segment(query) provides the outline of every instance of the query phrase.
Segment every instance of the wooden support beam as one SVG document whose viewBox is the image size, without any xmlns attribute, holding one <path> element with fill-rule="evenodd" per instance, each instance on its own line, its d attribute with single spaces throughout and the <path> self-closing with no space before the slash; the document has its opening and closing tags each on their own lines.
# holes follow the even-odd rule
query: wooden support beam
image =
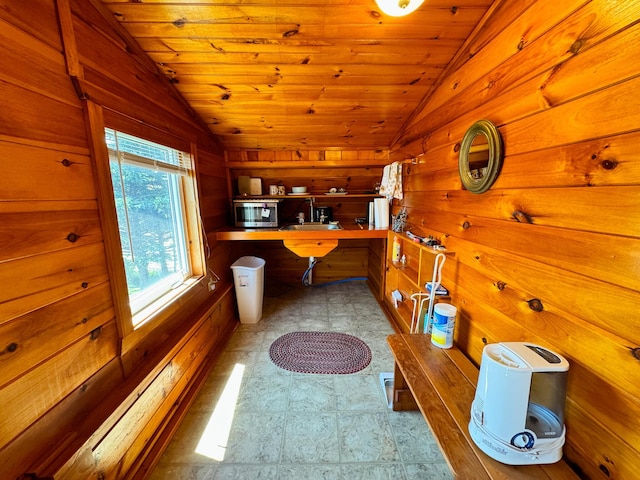
<svg viewBox="0 0 640 480">
<path fill-rule="evenodd" d="M 63 43 L 65 59 L 68 73 L 71 77 L 84 78 L 82 67 L 79 59 L 75 33 L 73 27 L 73 20 L 69 0 L 56 0 L 56 4 L 59 24 Z"/>
</svg>

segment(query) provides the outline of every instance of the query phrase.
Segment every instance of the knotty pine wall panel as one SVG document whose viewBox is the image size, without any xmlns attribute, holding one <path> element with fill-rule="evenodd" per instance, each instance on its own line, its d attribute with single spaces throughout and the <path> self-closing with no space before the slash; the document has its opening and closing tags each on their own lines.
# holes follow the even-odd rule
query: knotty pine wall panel
<svg viewBox="0 0 640 480">
<path fill-rule="evenodd" d="M 89 334 L 111 320 L 114 316 L 109 286 L 106 282 L 46 306 L 0 325 L 0 338 L 10 339 L 16 346 L 16 350 L 2 357 L 0 375 L 0 386 L 6 385 L 37 365 L 44 363 L 52 356 L 67 348 L 79 339 Z M 43 318 L 49 319 L 44 323 Z"/>
<path fill-rule="evenodd" d="M 67 80 L 67 73 L 62 49 L 59 45 L 51 46 L 45 44 L 26 33 L 16 26 L 5 23 L 0 31 L 0 37 L 3 47 L 3 55 L 0 59 L 0 66 L 5 77 L 10 78 L 18 85 L 36 85 L 39 91 L 46 92 L 51 97 L 68 104 L 79 107 L 79 102 L 72 85 Z M 50 111 L 43 111 L 43 115 L 52 115 Z M 56 41 L 58 37 L 56 32 Z"/>
<path fill-rule="evenodd" d="M 308 192 L 316 195 L 313 205 L 332 207 L 333 219 L 345 223 L 354 223 L 356 217 L 366 217 L 368 213 L 368 204 L 371 198 L 354 198 L 323 195 L 332 188 L 341 188 L 352 194 L 373 193 L 376 186 L 381 181 L 383 167 L 388 161 L 386 154 L 375 150 L 355 151 L 329 150 L 325 151 L 293 151 L 227 152 L 227 163 L 229 167 L 229 177 L 233 196 L 238 196 L 238 175 L 261 178 L 263 195 L 269 195 L 269 185 L 282 185 L 288 194 L 293 186 L 307 186 Z M 294 196 L 279 202 L 279 219 L 281 223 L 292 223 L 297 221 L 297 213 L 304 212 L 306 220 L 310 220 L 310 207 L 307 199 Z"/>
<path fill-rule="evenodd" d="M 384 284 L 386 257 L 386 242 L 381 239 L 373 239 L 369 241 L 368 262 L 368 279 L 371 290 L 379 301 L 382 301 L 384 294 Z"/>
<path fill-rule="evenodd" d="M 219 167 L 224 160 L 224 157 L 208 151 L 204 152 L 198 151 L 198 187 L 202 211 L 207 213 L 202 218 L 206 231 L 211 231 L 215 226 L 224 225 L 231 225 L 233 221 L 230 214 L 229 205 L 229 193 L 228 191 L 226 169 Z M 221 272 L 216 272 L 219 276 Z"/>
<path fill-rule="evenodd" d="M 122 370 L 119 359 L 115 358 L 93 376 L 83 381 L 81 385 L 50 409 L 46 414 L 23 431 L 18 436 L 0 450 L 1 472 L 9 478 L 16 478 L 24 472 L 42 471 L 38 465 L 56 461 L 68 447 L 78 441 L 80 424 L 86 429 L 87 419 L 97 419 L 96 406 L 120 388 L 122 384 Z"/>
<path fill-rule="evenodd" d="M 50 211 L 51 206 L 63 207 L 66 202 L 60 202 L 56 205 L 50 205 L 54 202 L 28 202 L 29 212 L 20 211 L 25 205 L 16 206 L 18 211 L 8 212 L 14 205 L 9 206 L 2 214 L 3 223 L 0 227 L 0 233 L 6 240 L 3 244 L 4 248 L 0 254 L 0 260 L 10 255 L 14 258 L 36 254 L 44 245 L 47 250 L 63 249 L 87 244 L 101 240 L 101 234 L 97 210 L 93 202 L 93 209 L 79 210 Z M 49 207 L 43 211 L 39 211 L 38 207 Z"/>
<path fill-rule="evenodd" d="M 223 274 L 213 295 L 204 288 L 187 303 L 178 305 L 174 317 L 145 340 L 126 358 L 119 357 L 122 340 L 116 325 L 87 129 L 81 97 L 88 97 L 105 109 L 108 120 L 134 134 L 190 150 L 192 143 L 207 166 L 200 175 L 209 192 L 206 197 L 226 198 L 226 192 L 216 193 L 217 187 L 226 187 L 222 150 L 149 61 L 128 43 L 128 37 L 112 19 L 96 10 L 94 2 L 34 0 L 26 2 L 0 2 L 0 36 L 5 54 L 0 57 L 0 93 L 4 101 L 0 114 L 0 154 L 4 174 L 0 183 L 0 283 L 0 411 L 12 413 L 0 417 L 0 478 L 17 478 L 28 472 L 59 478 L 66 466 L 79 465 L 82 478 L 116 471 L 118 479 L 127 474 L 123 466 L 140 465 L 139 456 L 174 409 L 176 398 L 189 403 L 188 394 L 197 372 L 205 372 L 215 345 L 224 340 L 235 325 L 230 273 Z M 214 208 L 210 199 L 201 205 L 207 234 L 228 223 L 228 204 Z M 231 262 L 226 245 L 212 245 L 209 263 L 212 269 L 226 272 Z M 57 11 L 70 13 L 72 32 L 63 46 Z M 118 445 L 97 461 L 94 452 L 106 447 L 106 438 Z M 214 319 L 209 310 L 216 302 L 228 305 Z M 73 80 L 67 73 L 68 59 L 80 75 Z M 146 403 L 152 394 L 158 408 L 153 412 Z M 168 378 L 160 372 L 173 372 Z"/>
<path fill-rule="evenodd" d="M 2 122 L 4 126 L 4 133 L 21 138 L 32 138 L 33 132 L 38 131 L 37 139 L 46 142 L 59 143 L 75 147 L 86 147 L 86 134 L 80 105 L 76 107 L 18 86 L 4 82 L 0 84 L 0 95 L 4 100 L 3 105 Z M 59 127 L 64 123 L 64 128 Z M 55 112 L 54 116 L 49 112 Z"/>
<path fill-rule="evenodd" d="M 112 479 L 122 477 L 144 447 L 182 392 L 189 387 L 189 382 L 204 365 L 200 359 L 207 356 L 219 338 L 221 332 L 216 327 L 214 319 L 209 315 L 191 336 L 180 350 L 162 370 L 148 387 L 141 392 L 139 398 L 123 414 L 114 427 L 103 437 L 88 442 L 87 447 L 92 447 L 92 454 L 98 463 L 97 469 L 108 473 L 110 469 L 117 469 L 120 475 L 112 475 Z M 64 471 L 63 478 L 85 478 L 74 469 L 74 464 L 68 464 Z M 127 457 L 128 463 L 122 464 L 121 459 Z M 131 443 L 131 439 L 138 439 Z"/>
<path fill-rule="evenodd" d="M 284 247 L 282 241 L 251 241 L 249 242 L 234 242 L 233 250 L 234 254 L 234 260 L 244 255 L 253 255 L 265 259 L 265 265 L 264 274 L 266 283 L 302 283 L 302 277 L 309 265 L 309 259 L 305 257 L 300 257 Z M 369 240 L 340 240 L 338 246 L 328 254 L 323 257 L 316 258 L 317 263 L 313 270 L 313 279 L 312 283 L 316 284 L 356 277 L 368 277 Z"/>
<path fill-rule="evenodd" d="M 127 114 L 148 124 L 170 130 L 175 129 L 189 138 L 197 136 L 197 130 L 192 128 L 197 122 L 195 114 L 186 108 L 184 102 L 162 78 L 153 62 L 132 42 L 127 42 L 129 38 L 112 18 L 112 14 L 95 2 L 88 2 L 73 0 L 72 5 L 74 30 L 77 37 L 84 40 L 78 43 L 78 55 L 85 70 L 84 78 L 88 86 L 95 88 L 94 95 L 104 95 L 116 111 Z M 136 96 L 136 103 L 127 105 L 126 100 Z M 105 14 L 106 18 L 102 17 L 98 9 Z M 144 107 L 144 111 L 137 107 Z"/>
<path fill-rule="evenodd" d="M 267 169 L 251 169 L 240 172 L 234 171 L 232 177 L 234 188 L 234 194 L 238 195 L 237 186 L 237 175 L 243 175 L 262 178 L 263 184 L 263 193 L 268 194 L 268 185 L 285 185 L 287 192 L 291 192 L 291 186 L 307 186 L 309 192 L 320 194 L 328 192 L 331 187 L 340 188 L 352 193 L 373 193 L 375 184 L 380 182 L 382 174 L 382 168 L 356 167 L 344 168 L 315 168 L 311 170 L 307 168 Z"/>
<path fill-rule="evenodd" d="M 358 164 L 373 165 L 385 164 L 388 159 L 388 150 L 367 150 L 362 150 L 241 150 L 228 150 L 226 153 L 228 162 L 239 165 L 246 164 L 246 168 L 255 167 L 267 168 L 270 162 L 272 167 L 280 166 L 284 164 L 288 167 L 293 166 L 303 166 L 309 162 L 323 162 L 328 166 L 335 166 L 347 161 L 352 165 Z M 288 164 L 283 162 L 293 162 Z"/>
<path fill-rule="evenodd" d="M 1 17 L 20 30 L 24 32 L 38 41 L 43 45 L 54 47 L 58 52 L 62 51 L 62 42 L 60 35 L 55 2 L 48 0 L 29 0 L 22 2 L 4 2 L 8 5 L 3 5 L 3 11 Z M 34 12 L 39 12 L 35 16 Z"/>
<path fill-rule="evenodd" d="M 549 188 L 562 187 L 633 185 L 640 181 L 640 167 L 634 160 L 640 147 L 640 133 L 633 132 L 553 147 L 543 147 L 534 151 L 507 155 L 499 176 L 493 188 L 508 191 L 514 188 L 538 186 Z M 425 156 L 425 162 L 430 165 L 407 165 L 405 169 L 404 188 L 405 192 L 416 191 L 441 191 L 443 201 L 452 185 L 461 185 L 457 169 L 458 165 L 458 155 L 455 147 L 456 141 L 440 146 L 434 146 Z M 471 197 L 477 201 L 482 201 L 482 197 Z M 437 165 L 428 159 L 437 158 Z M 553 160 L 541 162 L 541 158 Z M 526 181 L 522 178 L 525 171 Z"/>
<path fill-rule="evenodd" d="M 98 210 L 95 201 L 96 194 L 92 178 L 92 170 L 88 150 L 65 145 L 44 143 L 33 139 L 26 140 L 4 135 L 5 141 L 0 140 L 0 154 L 3 159 L 3 167 L 7 180 L 2 184 L 3 198 L 20 200 L 21 199 L 30 200 L 27 208 L 24 203 L 2 205 L 3 212 L 9 213 L 14 212 L 19 213 L 37 208 L 41 211 L 66 211 L 81 205 L 81 210 Z M 78 201 L 85 200 L 84 204 Z M 14 133 L 8 129 L 8 133 Z"/>
<path fill-rule="evenodd" d="M 112 321 L 94 332 L 84 336 L 50 360 L 27 372 L 18 380 L 3 387 L 0 399 L 0 409 L 4 412 L 11 412 L 11 415 L 3 415 L 0 419 L 0 448 L 4 447 L 39 418 L 47 412 L 50 406 L 58 403 L 111 360 L 116 355 L 117 335 L 115 323 Z M 57 370 L 57 374 L 51 370 L 52 366 Z"/>
<path fill-rule="evenodd" d="M 229 324 L 228 319 L 234 315 L 236 304 L 233 295 L 227 295 L 218 302 L 207 317 L 199 331 L 201 337 L 208 340 L 211 344 L 207 351 L 207 364 L 192 362 L 170 393 L 171 398 L 164 402 L 163 408 L 156 410 L 152 417 L 127 451 L 121 460 L 122 471 L 131 471 L 136 472 L 136 478 L 140 478 L 145 474 L 149 474 L 154 465 L 150 460 L 159 460 L 153 454 L 154 450 L 160 448 L 163 441 L 168 441 L 171 431 L 170 423 L 177 424 L 176 419 L 170 414 L 181 410 L 177 417 L 185 414 L 190 405 L 189 399 L 195 397 L 200 390 L 209 373 L 207 369 L 220 353 L 212 347 L 228 334 Z M 156 433 L 161 431 L 161 437 Z"/>
<path fill-rule="evenodd" d="M 639 326 L 637 307 L 640 303 L 640 229 L 640 157 L 638 153 L 640 100 L 635 93 L 638 89 L 637 48 L 622 47 L 637 44 L 639 11 L 637 3 L 571 2 L 559 6 L 543 0 L 517 7 L 504 4 L 497 12 L 508 10 L 511 14 L 491 16 L 463 51 L 472 52 L 472 57 L 461 54 L 422 110 L 409 123 L 391 150 L 391 159 L 420 158 L 420 165 L 405 165 L 405 201 L 394 203 L 394 210 L 407 206 L 409 227 L 418 233 L 436 235 L 454 254 L 447 262 L 456 262 L 444 280 L 459 311 L 455 341 L 478 364 L 484 344 L 502 341 L 533 341 L 564 354 L 570 362 L 565 455 L 589 478 L 632 479 L 640 465 L 640 401 Z M 504 143 L 504 161 L 500 176 L 490 190 L 480 195 L 462 190 L 457 170 L 457 149 L 468 126 L 483 117 L 497 124 Z"/>
<path fill-rule="evenodd" d="M 623 235 L 634 237 L 640 233 L 640 225 L 629 221 L 629 210 L 640 208 L 640 200 L 637 195 L 637 189 L 633 185 L 609 187 L 567 188 L 527 188 L 500 190 L 497 182 L 494 189 L 482 195 L 471 197 L 464 190 L 428 192 L 430 197 L 420 200 L 410 197 L 406 200 L 406 206 L 417 207 L 434 204 L 442 213 L 455 213 L 513 221 L 517 221 L 517 212 L 521 212 L 535 219 L 536 225 L 571 228 L 581 231 Z M 588 210 L 578 208 L 588 202 L 593 203 Z"/>
<path fill-rule="evenodd" d="M 49 252 L 9 261 L 0 266 L 0 283 L 4 286 L 0 295 L 0 317 L 2 323 L 84 290 L 91 286 L 100 284 L 108 280 L 102 243 L 94 243 L 76 248 Z"/>
</svg>

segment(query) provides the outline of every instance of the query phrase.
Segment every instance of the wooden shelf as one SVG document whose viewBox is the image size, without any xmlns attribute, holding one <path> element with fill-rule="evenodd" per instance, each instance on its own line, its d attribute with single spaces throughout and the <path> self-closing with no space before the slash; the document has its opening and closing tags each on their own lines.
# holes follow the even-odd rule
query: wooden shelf
<svg viewBox="0 0 640 480">
<path fill-rule="evenodd" d="M 577 480 L 577 476 L 564 460 L 553 464 L 507 465 L 492 459 L 478 448 L 468 432 L 471 412 L 471 404 L 475 396 L 478 370 L 466 356 L 455 346 L 450 349 L 435 348 L 426 335 L 390 335 L 387 341 L 395 360 L 393 410 L 398 411 L 419 409 L 430 427 L 456 478 L 525 480 L 538 479 Z"/>
<path fill-rule="evenodd" d="M 336 230 L 302 231 L 280 230 L 277 228 L 244 228 L 232 227 L 219 229 L 215 235 L 215 239 L 219 241 L 236 240 L 267 240 L 306 239 L 310 240 L 345 239 L 362 239 L 375 238 L 382 239 L 387 238 L 388 229 L 365 226 L 361 228 L 355 224 L 350 224 L 346 223 L 340 225 L 344 228 Z"/>
<path fill-rule="evenodd" d="M 366 198 L 383 198 L 383 196 L 376 194 L 366 194 L 354 193 L 356 194 L 349 193 L 342 195 L 336 194 L 330 195 L 323 193 L 309 193 L 302 195 L 238 195 L 234 197 L 234 200 L 272 200 L 276 199 L 280 200 L 291 199 L 304 199 L 313 198 L 336 199 L 359 198 L 359 199 Z"/>
<path fill-rule="evenodd" d="M 389 231 L 387 241 L 387 252 L 384 302 L 387 309 L 393 317 L 400 330 L 406 333 L 410 332 L 413 310 L 413 301 L 411 296 L 417 293 L 428 294 L 424 284 L 432 280 L 435 257 L 440 253 L 451 255 L 450 251 L 438 249 L 416 242 L 405 234 Z M 393 245 L 395 238 L 401 242 L 401 256 L 405 255 L 405 263 L 393 261 Z M 402 294 L 403 301 L 398 303 L 397 309 L 391 293 L 396 290 Z M 437 295 L 435 302 L 450 301 L 450 296 Z"/>
<path fill-rule="evenodd" d="M 418 270 L 410 265 L 399 263 L 401 262 L 392 262 L 393 267 L 397 269 L 401 274 L 412 281 L 412 283 L 417 283 L 419 274 Z"/>
</svg>

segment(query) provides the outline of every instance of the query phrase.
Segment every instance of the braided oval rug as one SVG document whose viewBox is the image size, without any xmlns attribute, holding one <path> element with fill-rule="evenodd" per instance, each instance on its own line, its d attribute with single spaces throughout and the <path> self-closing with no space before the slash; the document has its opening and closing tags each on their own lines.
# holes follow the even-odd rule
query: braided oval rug
<svg viewBox="0 0 640 480">
<path fill-rule="evenodd" d="M 371 361 L 372 357 L 370 348 L 361 340 L 356 337 L 347 334 L 334 332 L 290 332 L 276 339 L 269 348 L 270 357 L 274 364 L 281 368 L 295 372 L 317 374 L 347 374 L 357 372 L 367 367 Z"/>
</svg>

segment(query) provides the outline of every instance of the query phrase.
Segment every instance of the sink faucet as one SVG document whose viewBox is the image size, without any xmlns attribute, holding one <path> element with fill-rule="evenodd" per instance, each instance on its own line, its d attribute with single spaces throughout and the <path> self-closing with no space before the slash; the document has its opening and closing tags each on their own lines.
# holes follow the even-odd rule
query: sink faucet
<svg viewBox="0 0 640 480">
<path fill-rule="evenodd" d="M 313 200 L 314 200 L 313 197 L 309 197 L 310 207 L 310 221 L 312 222 L 314 221 L 314 217 Z"/>
</svg>

